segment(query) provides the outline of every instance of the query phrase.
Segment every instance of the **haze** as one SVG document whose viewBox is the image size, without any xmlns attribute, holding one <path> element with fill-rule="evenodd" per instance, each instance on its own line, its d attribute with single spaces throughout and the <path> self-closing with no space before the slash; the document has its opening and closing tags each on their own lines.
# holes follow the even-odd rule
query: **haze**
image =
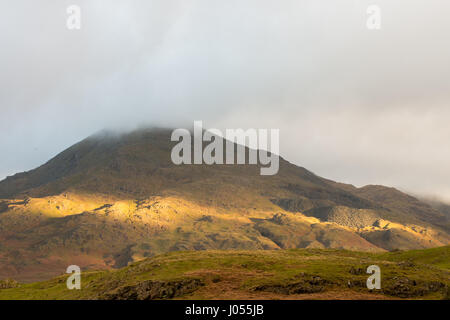
<svg viewBox="0 0 450 320">
<path fill-rule="evenodd" d="M 450 200 L 450 149 L 448 143 L 450 136 L 450 43 L 450 2 L 443 0 L 349 1 L 321 0 L 299 1 L 232 0 L 86 1 L 21 0 L 9 1 L 0 0 L 0 179 L 42 164 L 70 145 L 103 128 L 129 129 L 144 124 L 175 127 L 190 127 L 194 120 L 203 120 L 205 127 L 230 128 L 280 128 L 281 156 L 294 163 L 303 166 L 321 176 L 357 185 L 384 184 L 417 194 L 433 195 Z M 82 10 L 82 29 L 69 31 L 66 27 L 67 6 L 77 4 Z M 382 9 L 381 31 L 368 30 L 366 8 L 375 3 Z"/>
</svg>

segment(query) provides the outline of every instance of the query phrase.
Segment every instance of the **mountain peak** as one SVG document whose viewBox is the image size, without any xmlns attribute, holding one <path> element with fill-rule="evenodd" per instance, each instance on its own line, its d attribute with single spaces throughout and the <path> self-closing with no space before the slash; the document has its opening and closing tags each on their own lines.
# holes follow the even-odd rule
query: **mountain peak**
<svg viewBox="0 0 450 320">
<path fill-rule="evenodd" d="M 174 250 L 227 249 L 328 248 L 340 248 L 352 250 L 377 251 L 400 249 L 425 248 L 449 244 L 450 239 L 447 216 L 417 199 L 392 188 L 377 186 L 359 188 L 325 179 L 280 158 L 278 175 L 261 176 L 258 165 L 174 165 L 171 160 L 171 151 L 175 142 L 170 141 L 172 130 L 160 128 L 143 128 L 129 132 L 101 131 L 68 148 L 43 165 L 29 172 L 21 173 L 0 182 L 0 228 L 0 239 L 4 247 L 19 252 L 13 257 L 5 253 L 17 265 L 27 262 L 27 272 L 31 277 L 58 252 L 64 252 L 66 256 L 77 257 L 79 265 L 89 263 L 100 268 L 119 267 L 143 257 Z"/>
</svg>

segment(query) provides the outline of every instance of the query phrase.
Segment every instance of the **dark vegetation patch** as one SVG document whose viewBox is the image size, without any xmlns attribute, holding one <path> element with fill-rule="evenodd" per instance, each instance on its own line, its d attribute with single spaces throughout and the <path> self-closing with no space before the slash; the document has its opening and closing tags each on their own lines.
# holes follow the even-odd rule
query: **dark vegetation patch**
<svg viewBox="0 0 450 320">
<path fill-rule="evenodd" d="M 213 217 L 208 215 L 204 215 L 196 221 L 201 222 L 209 222 L 209 223 L 213 222 Z"/>
<path fill-rule="evenodd" d="M 393 277 L 395 278 L 385 280 L 385 286 L 382 286 L 382 292 L 387 295 L 403 298 L 408 298 L 421 297 L 429 294 L 438 292 L 444 294 L 444 297 L 448 292 L 449 288 L 445 283 L 438 281 L 427 281 L 411 279 L 407 277 Z"/>
<path fill-rule="evenodd" d="M 98 211 L 109 208 L 113 206 L 112 204 L 104 204 L 104 205 L 98 208 L 94 209 L 94 211 Z"/>
<path fill-rule="evenodd" d="M 252 289 L 255 291 L 262 291 L 275 293 L 288 295 L 297 294 L 301 294 L 316 293 L 325 291 L 326 287 L 334 284 L 330 281 L 322 278 L 318 276 L 307 276 L 305 278 L 286 283 L 269 284 L 261 285 L 257 286 Z"/>
<path fill-rule="evenodd" d="M 203 281 L 199 279 L 184 279 L 186 280 L 166 281 L 154 281 L 150 280 L 141 282 L 135 285 L 119 288 L 115 293 L 109 293 L 99 297 L 99 299 L 114 300 L 143 300 L 166 299 L 170 299 L 192 293 L 204 285 Z"/>
</svg>

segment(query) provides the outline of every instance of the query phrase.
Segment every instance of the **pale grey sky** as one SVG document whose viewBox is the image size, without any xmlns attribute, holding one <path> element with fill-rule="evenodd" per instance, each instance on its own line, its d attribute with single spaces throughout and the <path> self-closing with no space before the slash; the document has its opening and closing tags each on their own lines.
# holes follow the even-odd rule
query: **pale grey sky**
<svg viewBox="0 0 450 320">
<path fill-rule="evenodd" d="M 446 0 L 226 0 L 131 0 L 125 1 L 89 0 L 0 0 L 0 178 L 38 166 L 72 144 L 105 127 L 129 128 L 144 123 L 162 126 L 189 126 L 196 120 L 203 120 L 205 127 L 234 128 L 280 128 L 281 156 L 324 177 L 358 185 L 385 184 L 416 193 L 433 194 L 450 199 L 450 150 L 448 143 L 450 136 L 450 2 Z M 82 29 L 70 32 L 66 27 L 66 8 L 74 3 L 82 9 Z M 371 31 L 366 28 L 366 10 L 369 4 L 378 4 L 382 11 L 381 30 Z"/>
</svg>

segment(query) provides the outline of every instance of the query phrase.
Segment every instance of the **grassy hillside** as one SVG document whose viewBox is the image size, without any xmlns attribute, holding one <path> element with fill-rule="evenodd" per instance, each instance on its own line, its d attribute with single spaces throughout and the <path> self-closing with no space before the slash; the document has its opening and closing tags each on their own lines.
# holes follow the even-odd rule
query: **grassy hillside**
<svg viewBox="0 0 450 320">
<path fill-rule="evenodd" d="M 0 289 L 0 299 L 408 299 L 448 299 L 450 282 L 450 246 L 432 249 L 385 253 L 368 253 L 340 250 L 305 249 L 254 251 L 189 251 L 168 253 L 134 263 L 127 267 L 113 271 L 86 272 L 82 274 L 82 290 L 67 290 L 66 285 L 67 275 L 43 282 L 19 285 L 14 288 Z M 374 263 L 381 268 L 381 290 L 369 291 L 366 286 L 367 277 L 366 268 Z"/>
</svg>

